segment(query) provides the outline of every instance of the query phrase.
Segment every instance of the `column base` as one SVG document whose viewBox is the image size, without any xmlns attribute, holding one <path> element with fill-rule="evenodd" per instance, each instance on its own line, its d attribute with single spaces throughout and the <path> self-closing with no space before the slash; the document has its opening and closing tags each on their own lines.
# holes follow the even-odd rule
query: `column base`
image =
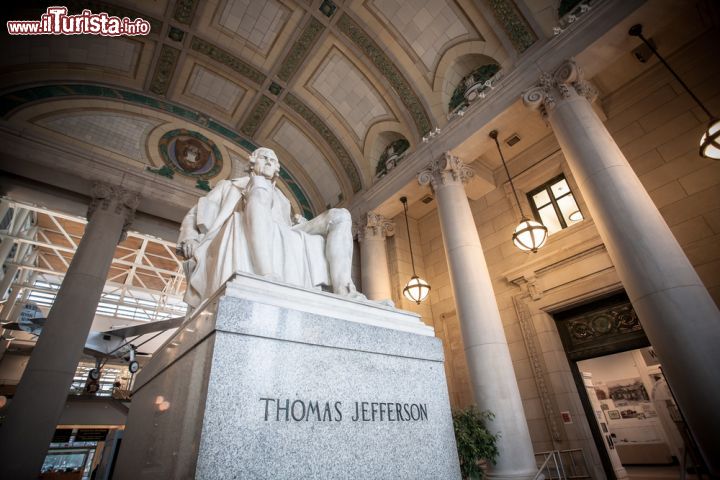
<svg viewBox="0 0 720 480">
<path fill-rule="evenodd" d="M 537 474 L 537 470 L 532 471 L 512 473 L 492 472 L 488 472 L 487 478 L 491 480 L 534 480 Z M 545 476 L 541 474 L 541 475 L 537 477 L 537 480 L 544 480 Z"/>
</svg>

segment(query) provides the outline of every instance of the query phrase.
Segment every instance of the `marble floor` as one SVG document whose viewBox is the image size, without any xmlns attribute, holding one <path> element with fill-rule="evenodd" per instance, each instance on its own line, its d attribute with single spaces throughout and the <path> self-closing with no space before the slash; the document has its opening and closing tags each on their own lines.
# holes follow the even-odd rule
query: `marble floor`
<svg viewBox="0 0 720 480">
<path fill-rule="evenodd" d="M 699 476 L 692 474 L 686 474 L 684 478 L 681 475 L 681 471 L 679 465 L 672 465 L 668 466 L 625 466 L 627 472 L 630 480 L 700 480 Z M 702 478 L 706 479 L 709 477 L 705 476 Z"/>
</svg>

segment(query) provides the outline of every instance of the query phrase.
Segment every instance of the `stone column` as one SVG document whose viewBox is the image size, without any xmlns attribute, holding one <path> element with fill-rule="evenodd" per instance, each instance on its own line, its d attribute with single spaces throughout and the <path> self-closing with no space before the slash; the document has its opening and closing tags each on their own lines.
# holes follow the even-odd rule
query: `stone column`
<svg viewBox="0 0 720 480">
<path fill-rule="evenodd" d="M 489 426 L 492 431 L 501 433 L 498 443 L 500 453 L 496 465 L 490 469 L 490 477 L 501 479 L 532 479 L 537 471 L 533 449 L 503 325 L 496 301 L 490 276 L 464 186 L 475 172 L 456 157 L 447 153 L 442 157 L 433 161 L 418 175 L 420 185 L 430 185 L 436 197 L 442 234 L 458 316 L 461 327 L 467 362 L 476 402 L 480 410 L 490 410 L 495 416 Z"/>
<path fill-rule="evenodd" d="M 92 188 L 93 199 L 88 211 L 88 220 L 83 237 L 75 253 L 37 343 L 12 401 L 8 408 L 7 416 L 0 430 L 0 478 L 27 479 L 37 478 L 58 421 L 64 407 L 72 380 L 88 335 L 113 257 L 116 246 L 123 236 L 132 219 L 139 200 L 138 195 L 115 186 L 98 183 Z"/>
<path fill-rule="evenodd" d="M 664 372 L 688 424 L 712 472 L 720 476 L 720 413 L 718 406 L 720 395 L 717 367 L 720 363 L 720 312 L 650 197 L 618 146 L 591 107 L 595 94 L 594 89 L 583 80 L 581 72 L 573 61 L 566 61 L 552 75 L 542 74 L 539 85 L 523 94 L 525 105 L 540 111 L 551 125 L 619 276 L 646 333 L 661 361 Z"/>
<path fill-rule="evenodd" d="M 394 235 L 394 223 L 384 217 L 369 211 L 364 217 L 362 222 L 356 224 L 357 237 L 360 244 L 362 290 L 368 299 L 378 301 L 392 298 L 392 292 L 387 258 L 386 237 Z"/>
</svg>

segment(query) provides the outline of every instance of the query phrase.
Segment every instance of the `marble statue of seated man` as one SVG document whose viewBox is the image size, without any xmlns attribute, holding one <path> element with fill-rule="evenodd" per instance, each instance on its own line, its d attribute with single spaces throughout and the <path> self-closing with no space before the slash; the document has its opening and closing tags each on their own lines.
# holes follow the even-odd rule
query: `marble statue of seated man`
<svg viewBox="0 0 720 480">
<path fill-rule="evenodd" d="M 221 181 L 189 211 L 182 222 L 178 243 L 178 250 L 186 260 L 184 264 L 187 283 L 185 302 L 194 308 L 220 288 L 235 272 L 248 272 L 288 283 L 310 288 L 332 287 L 333 292 L 340 295 L 363 299 L 363 295 L 358 293 L 351 278 L 352 251 L 353 247 L 350 213 L 344 209 L 329 209 L 308 222 L 297 214 L 295 225 L 291 220 L 291 204 L 275 185 L 280 169 L 278 158 L 272 149 L 260 148 L 251 153 L 249 171 L 251 176 Z"/>
</svg>

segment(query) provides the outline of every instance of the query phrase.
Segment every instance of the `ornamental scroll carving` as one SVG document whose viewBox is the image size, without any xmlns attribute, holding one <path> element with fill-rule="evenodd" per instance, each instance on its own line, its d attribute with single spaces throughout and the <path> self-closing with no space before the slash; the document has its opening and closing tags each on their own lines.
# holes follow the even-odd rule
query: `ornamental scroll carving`
<svg viewBox="0 0 720 480">
<path fill-rule="evenodd" d="M 126 237 L 127 230 L 134 219 L 135 212 L 140 202 L 140 195 L 136 192 L 127 190 L 122 187 L 102 182 L 94 182 L 91 192 L 92 199 L 88 208 L 87 217 L 89 222 L 99 210 L 108 212 L 112 212 L 117 215 L 124 215 L 124 220 L 122 229 L 118 242 L 123 241 Z"/>
<path fill-rule="evenodd" d="M 591 84 L 584 79 L 583 73 L 574 60 L 570 59 L 564 62 L 551 74 L 545 72 L 541 74 L 537 85 L 524 92 L 522 96 L 523 102 L 528 108 L 539 111 L 545 120 L 556 106 L 557 102 L 577 96 L 581 96 L 592 102 L 597 98 L 598 92 Z"/>
<path fill-rule="evenodd" d="M 463 162 L 457 157 L 452 155 L 450 152 L 446 152 L 443 156 L 430 162 L 427 167 L 418 174 L 418 183 L 422 186 L 430 185 L 431 189 L 435 191 L 439 185 L 445 185 L 451 183 L 466 183 L 470 181 L 475 174 L 474 170 Z"/>
<path fill-rule="evenodd" d="M 546 423 L 552 436 L 555 441 L 562 441 L 563 437 L 562 432 L 557 421 L 559 417 L 557 406 L 553 398 L 554 394 L 552 387 L 547 377 L 547 369 L 542 354 L 541 350 L 537 344 L 537 333 L 534 327 L 531 313 L 528 306 L 528 296 L 523 294 L 512 297 L 513 303 L 521 331 L 532 370 L 533 378 L 537 387 L 541 402 Z"/>
<path fill-rule="evenodd" d="M 354 222 L 353 227 L 354 233 L 360 242 L 364 241 L 367 236 L 379 236 L 386 237 L 393 236 L 395 232 L 395 224 L 381 215 L 372 212 L 368 212 L 363 220 L 359 222 Z"/>
</svg>

